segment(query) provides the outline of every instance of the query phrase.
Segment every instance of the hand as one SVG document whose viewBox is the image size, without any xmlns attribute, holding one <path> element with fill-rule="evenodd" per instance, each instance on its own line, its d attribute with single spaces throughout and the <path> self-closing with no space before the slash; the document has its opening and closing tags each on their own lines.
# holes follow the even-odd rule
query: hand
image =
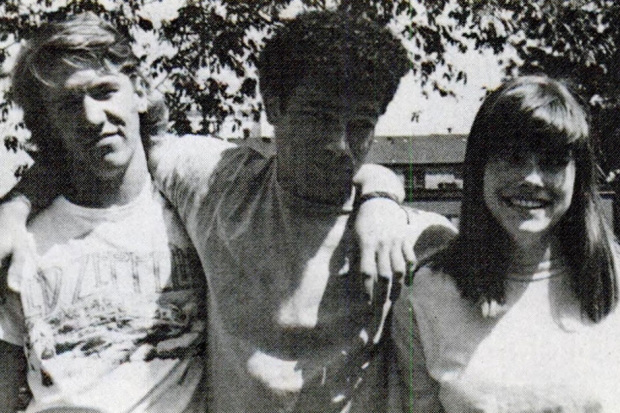
<svg viewBox="0 0 620 413">
<path fill-rule="evenodd" d="M 416 260 L 414 249 L 415 239 L 407 235 L 407 214 L 401 206 L 392 200 L 381 198 L 373 198 L 362 203 L 358 212 L 355 226 L 360 248 L 360 272 L 367 277 L 367 285 L 372 300 L 374 285 L 378 285 L 380 292 L 386 294 L 391 291 L 390 296 L 397 296 L 398 288 L 401 280 L 408 269 Z"/>
</svg>

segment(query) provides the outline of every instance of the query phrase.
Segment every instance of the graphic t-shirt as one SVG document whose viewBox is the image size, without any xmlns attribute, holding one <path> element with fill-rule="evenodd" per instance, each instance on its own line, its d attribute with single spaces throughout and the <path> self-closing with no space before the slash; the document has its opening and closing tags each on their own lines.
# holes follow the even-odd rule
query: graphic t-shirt
<svg viewBox="0 0 620 413">
<path fill-rule="evenodd" d="M 60 196 L 28 226 L 35 239 L 38 256 L 38 272 L 21 280 L 21 301 L 26 329 L 25 349 L 28 361 L 28 381 L 34 397 L 26 412 L 42 411 L 51 412 L 77 406 L 103 412 L 164 412 L 205 411 L 200 388 L 203 369 L 205 314 L 205 279 L 197 256 L 176 215 L 149 182 L 138 198 L 126 205 L 104 209 L 83 208 Z M 3 340 L 15 342 L 19 339 L 4 334 Z M 2 330 L 10 331 L 10 324 Z"/>
<path fill-rule="evenodd" d="M 353 217 L 350 209 L 315 204 L 292 196 L 280 188 L 276 179 L 276 160 L 248 148 L 227 148 L 219 144 L 219 152 L 206 141 L 187 137 L 172 143 L 155 174 L 172 203 L 176 205 L 200 256 L 209 284 L 209 386 L 211 390 L 209 412 L 377 412 L 387 411 L 391 376 L 392 354 L 386 322 L 389 306 L 383 295 L 376 293 L 370 300 L 364 277 L 357 272 L 358 253 L 352 226 Z M 420 213 L 411 215 L 420 226 L 448 222 L 435 214 Z"/>
</svg>

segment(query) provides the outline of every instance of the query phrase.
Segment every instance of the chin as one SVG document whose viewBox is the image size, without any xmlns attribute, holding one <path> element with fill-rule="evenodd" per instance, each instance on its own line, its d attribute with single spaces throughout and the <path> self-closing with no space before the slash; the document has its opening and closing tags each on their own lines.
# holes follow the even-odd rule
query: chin
<svg viewBox="0 0 620 413">
<path fill-rule="evenodd" d="M 548 231 L 551 225 L 551 222 L 546 220 L 542 221 L 526 221 L 521 223 L 518 227 L 518 231 L 522 232 L 531 233 L 539 233 Z"/>
<path fill-rule="evenodd" d="M 116 179 L 122 176 L 125 172 L 127 168 L 124 164 L 120 165 L 107 163 L 104 165 L 99 166 L 101 167 L 93 169 L 93 175 L 97 177 L 101 180 L 111 180 Z"/>
</svg>

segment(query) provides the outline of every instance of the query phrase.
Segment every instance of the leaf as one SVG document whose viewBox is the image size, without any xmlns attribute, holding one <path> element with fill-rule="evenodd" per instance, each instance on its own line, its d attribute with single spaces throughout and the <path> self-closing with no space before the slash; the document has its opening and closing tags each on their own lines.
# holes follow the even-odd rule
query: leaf
<svg viewBox="0 0 620 413">
<path fill-rule="evenodd" d="M 138 17 L 138 21 L 137 23 L 140 28 L 146 31 L 150 31 L 154 28 L 153 24 L 150 20 L 140 17 Z"/>
</svg>

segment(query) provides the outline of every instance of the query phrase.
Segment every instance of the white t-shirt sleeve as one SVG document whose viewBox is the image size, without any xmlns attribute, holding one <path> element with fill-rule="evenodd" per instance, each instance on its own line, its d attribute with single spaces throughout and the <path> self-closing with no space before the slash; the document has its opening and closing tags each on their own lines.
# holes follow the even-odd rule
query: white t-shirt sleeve
<svg viewBox="0 0 620 413">
<path fill-rule="evenodd" d="M 412 209 L 405 207 L 409 219 L 408 230 L 408 234 L 414 244 L 414 250 L 418 262 L 428 257 L 438 250 L 445 246 L 457 233 L 457 228 L 444 216 L 436 213 Z"/>
<path fill-rule="evenodd" d="M 22 346 L 24 341 L 25 331 L 25 323 L 19 294 L 14 292 L 5 292 L 4 302 L 0 306 L 0 340 L 4 341 L 11 344 Z"/>
<path fill-rule="evenodd" d="M 152 176 L 157 187 L 173 205 L 185 223 L 187 223 L 189 216 L 194 210 L 193 200 L 202 199 L 207 194 L 212 173 L 220 160 L 224 151 L 235 147 L 235 145 L 219 139 L 196 135 L 186 135 L 180 138 L 172 135 L 168 135 L 156 143 L 149 151 L 149 162 Z"/>
</svg>

